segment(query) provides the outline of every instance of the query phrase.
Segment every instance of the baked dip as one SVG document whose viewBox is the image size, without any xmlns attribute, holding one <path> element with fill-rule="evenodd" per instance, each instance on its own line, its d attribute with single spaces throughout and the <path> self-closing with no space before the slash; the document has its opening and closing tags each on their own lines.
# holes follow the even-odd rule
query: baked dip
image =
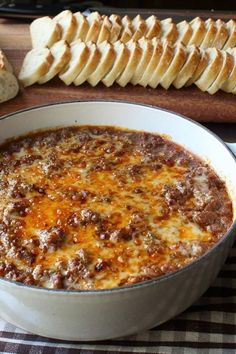
<svg viewBox="0 0 236 354">
<path fill-rule="evenodd" d="M 76 290 L 103 289 L 118 287 L 152 279 L 174 271 L 185 266 L 199 257 L 212 247 L 228 231 L 233 219 L 232 203 L 224 183 L 205 162 L 178 145 L 160 135 L 112 127 L 78 126 L 37 132 L 7 142 L 0 146 L 0 277 L 5 279 L 45 288 Z"/>
</svg>

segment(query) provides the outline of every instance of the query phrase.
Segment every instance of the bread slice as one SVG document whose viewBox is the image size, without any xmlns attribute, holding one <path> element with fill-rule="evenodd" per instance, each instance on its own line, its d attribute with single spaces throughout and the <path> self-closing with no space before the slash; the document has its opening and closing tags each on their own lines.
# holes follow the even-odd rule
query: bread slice
<svg viewBox="0 0 236 354">
<path fill-rule="evenodd" d="M 119 41 L 118 41 L 113 44 L 113 47 L 116 54 L 114 63 L 111 69 L 102 80 L 102 82 L 106 85 L 104 86 L 110 87 L 121 74 L 125 68 L 128 62 L 129 58 L 129 51 L 125 44 Z"/>
<path fill-rule="evenodd" d="M 66 41 L 65 40 L 61 40 L 57 42 L 50 49 L 54 59 L 52 64 L 47 73 L 38 80 L 38 83 L 43 84 L 49 81 L 62 71 L 65 66 L 67 65 L 71 58 L 71 53 L 70 48 Z"/>
<path fill-rule="evenodd" d="M 147 30 L 146 31 L 145 37 L 148 39 L 156 38 L 160 38 L 161 36 L 161 25 L 160 21 L 155 17 L 157 16 L 152 15 L 146 19 Z"/>
<path fill-rule="evenodd" d="M 142 51 L 137 42 L 130 40 L 126 45 L 129 51 L 129 59 L 126 66 L 124 70 L 116 81 L 120 86 L 125 87 L 130 81 L 134 74 L 141 57 L 142 53 Z"/>
<path fill-rule="evenodd" d="M 112 25 L 108 17 L 106 16 L 104 16 L 102 25 L 101 26 L 100 32 L 97 40 L 97 44 L 99 44 L 103 42 L 104 41 L 108 41 L 110 38 L 110 33 Z"/>
<path fill-rule="evenodd" d="M 77 30 L 77 22 L 75 18 L 70 10 L 65 10 L 63 11 L 53 18 L 53 21 L 59 24 L 61 28 L 61 39 L 63 39 L 67 41 L 69 43 L 71 43 L 75 36 L 75 34 Z"/>
<path fill-rule="evenodd" d="M 101 56 L 96 68 L 93 73 L 89 76 L 87 80 L 92 86 L 96 86 L 104 77 L 110 70 L 115 60 L 115 52 L 113 47 L 109 42 L 105 41 L 104 42 L 98 45 L 97 44 L 98 49 L 100 52 Z"/>
<path fill-rule="evenodd" d="M 188 43 L 188 45 L 193 45 L 200 46 L 205 36 L 206 31 L 205 22 L 198 17 L 197 17 L 190 22 L 190 26 L 192 27 L 193 32 L 191 37 Z"/>
<path fill-rule="evenodd" d="M 6 70 L 2 69 L 0 69 L 0 103 L 2 103 L 15 97 L 17 94 L 19 90 L 19 87 L 18 82 L 14 74 Z"/>
<path fill-rule="evenodd" d="M 37 19 L 32 22 L 30 26 L 30 33 L 32 45 L 33 48 L 39 48 L 50 47 L 61 38 L 61 27 L 54 21 L 50 18 L 50 17 L 46 16 Z"/>
<path fill-rule="evenodd" d="M 95 44 L 91 42 L 89 42 L 88 41 L 87 46 L 89 50 L 89 56 L 87 60 L 87 62 L 84 67 L 81 71 L 79 75 L 74 79 L 74 84 L 77 86 L 83 84 L 94 71 L 95 71 L 101 56 L 100 52 Z"/>
<path fill-rule="evenodd" d="M 226 92 L 232 92 L 233 90 L 236 86 L 236 48 L 230 48 L 226 51 L 232 56 L 233 62 L 233 68 L 228 78 L 222 86 L 221 89 Z"/>
<path fill-rule="evenodd" d="M 126 43 L 130 41 L 132 39 L 133 35 L 133 31 L 132 22 L 128 16 L 124 16 L 121 21 L 123 29 L 121 33 L 120 40 L 121 42 Z"/>
<path fill-rule="evenodd" d="M 164 75 L 161 79 L 160 83 L 163 88 L 168 89 L 177 76 L 179 72 L 183 66 L 186 60 L 186 51 L 185 47 L 181 44 L 177 44 L 174 49 L 174 56 L 167 70 Z"/>
<path fill-rule="evenodd" d="M 177 27 L 175 23 L 174 24 L 171 18 L 167 18 L 167 19 L 161 21 L 162 34 L 161 37 L 162 40 L 165 40 L 170 43 L 175 43 L 178 37 Z"/>
<path fill-rule="evenodd" d="M 193 84 L 194 82 L 198 80 L 198 79 L 206 68 L 208 64 L 209 60 L 209 55 L 206 51 L 199 48 L 200 55 L 200 59 L 199 63 L 196 68 L 191 78 L 186 82 L 185 86 L 189 86 Z"/>
<path fill-rule="evenodd" d="M 200 47 L 204 49 L 212 47 L 217 33 L 217 29 L 215 23 L 215 21 L 211 19 L 209 19 L 205 21 L 205 25 L 206 31 L 205 35 L 201 44 Z"/>
<path fill-rule="evenodd" d="M 186 62 L 184 64 L 182 68 L 177 75 L 173 83 L 174 87 L 178 89 L 184 86 L 187 82 L 193 75 L 199 63 L 200 59 L 200 53 L 199 49 L 195 46 L 194 45 L 186 48 L 187 56 Z"/>
<path fill-rule="evenodd" d="M 112 14 L 109 18 L 110 21 L 112 25 L 110 31 L 110 36 L 109 41 L 112 43 L 116 42 L 120 37 L 120 36 L 122 29 L 122 25 L 120 16 Z"/>
<path fill-rule="evenodd" d="M 73 14 L 74 18 L 75 18 L 77 30 L 76 29 L 75 34 L 73 40 L 73 41 L 77 39 L 81 39 L 81 41 L 85 41 L 89 28 L 89 24 L 87 20 L 84 15 L 80 12 L 77 12 Z"/>
<path fill-rule="evenodd" d="M 91 41 L 95 43 L 96 43 L 99 35 L 102 23 L 102 19 L 99 13 L 97 12 L 93 12 L 87 17 L 88 25 L 89 23 L 89 28 L 85 41 L 86 43 Z"/>
<path fill-rule="evenodd" d="M 176 43 L 182 43 L 183 45 L 187 45 L 190 40 L 191 37 L 193 33 L 193 30 L 189 23 L 186 21 L 182 21 L 177 24 L 178 37 Z"/>
<path fill-rule="evenodd" d="M 147 65 L 146 69 L 143 74 L 141 78 L 138 83 L 139 84 L 144 87 L 146 87 L 149 83 L 152 77 L 154 72 L 157 67 L 162 55 L 163 51 L 163 46 L 159 40 L 155 39 L 152 40 L 153 50 L 152 55 L 148 65 Z"/>
<path fill-rule="evenodd" d="M 53 61 L 53 57 L 49 49 L 47 48 L 35 48 L 37 49 L 33 49 L 27 53 L 23 61 L 23 63 L 18 77 L 19 79 L 25 87 L 31 85 L 35 83 L 43 76 L 47 73 Z"/>
<path fill-rule="evenodd" d="M 201 90 L 203 91 L 207 91 L 208 89 L 213 83 L 216 79 L 221 69 L 223 61 L 223 57 L 221 52 L 218 49 L 214 48 L 210 48 L 206 49 L 206 51 L 209 55 L 209 60 L 207 65 L 205 69 L 197 81 L 195 81 L 195 85 Z"/>
<path fill-rule="evenodd" d="M 138 41 L 138 43 L 141 49 L 142 53 L 140 60 L 137 66 L 133 76 L 131 79 L 131 83 L 134 85 L 138 84 L 138 83 L 147 67 L 152 57 L 153 52 L 153 48 L 154 48 L 152 43 L 151 40 L 148 40 L 143 37 Z"/>
<path fill-rule="evenodd" d="M 228 53 L 225 51 L 221 51 L 222 57 L 223 55 L 223 60 L 221 68 L 219 73 L 212 85 L 207 89 L 207 92 L 212 95 L 218 91 L 226 81 L 228 78 L 233 69 L 234 63 L 233 57 Z"/>
<path fill-rule="evenodd" d="M 215 23 L 217 30 L 217 32 L 214 40 L 212 44 L 212 47 L 214 47 L 218 49 L 222 49 L 228 38 L 229 34 L 224 21 L 218 19 Z"/>
<path fill-rule="evenodd" d="M 144 37 L 147 29 L 147 25 L 145 21 L 142 19 L 140 15 L 137 15 L 132 21 L 132 25 L 134 33 L 133 34 L 132 39 L 137 41 L 138 40 L 142 37 Z"/>
<path fill-rule="evenodd" d="M 163 50 L 161 54 L 161 56 L 157 63 L 156 67 L 154 69 L 151 74 L 150 79 L 148 82 L 148 85 L 153 88 L 156 88 L 159 84 L 161 80 L 168 68 L 173 58 L 174 53 L 174 49 L 172 45 L 171 45 L 167 42 L 166 41 L 163 45 Z"/>
<path fill-rule="evenodd" d="M 82 70 L 86 64 L 87 60 L 89 56 L 89 50 L 85 43 L 79 40 L 75 40 L 77 41 L 72 42 L 70 46 L 71 59 L 70 60 L 67 66 L 60 72 L 59 77 L 66 85 L 70 85 L 75 79 Z"/>
<path fill-rule="evenodd" d="M 8 60 L 6 56 L 2 50 L 0 48 L 0 70 L 5 70 L 11 72 L 9 73 L 13 73 L 14 72 L 13 68 L 11 64 Z"/>
<path fill-rule="evenodd" d="M 223 48 L 224 50 L 228 48 L 232 48 L 236 47 L 236 22 L 235 20 L 231 20 L 226 23 L 226 27 L 228 31 L 229 35 L 228 39 L 225 44 Z"/>
</svg>

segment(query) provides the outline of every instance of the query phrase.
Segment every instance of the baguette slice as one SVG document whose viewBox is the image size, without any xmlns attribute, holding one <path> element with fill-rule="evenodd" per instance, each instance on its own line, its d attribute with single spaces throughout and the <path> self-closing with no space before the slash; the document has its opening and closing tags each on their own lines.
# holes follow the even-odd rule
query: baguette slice
<svg viewBox="0 0 236 354">
<path fill-rule="evenodd" d="M 231 72 L 228 78 L 224 84 L 222 85 L 221 89 L 226 92 L 232 92 L 233 90 L 236 86 L 236 48 L 231 48 L 226 51 L 232 56 L 234 62 L 232 71 Z"/>
<path fill-rule="evenodd" d="M 13 74 L 14 71 L 12 66 L 10 62 L 8 60 L 6 56 L 2 50 L 0 50 L 0 70 L 4 70 L 9 72 Z"/>
<path fill-rule="evenodd" d="M 138 43 L 132 40 L 130 40 L 126 45 L 129 51 L 129 59 L 125 69 L 116 81 L 120 86 L 125 87 L 130 81 L 135 71 L 141 57 L 142 53 L 141 49 L 138 44 Z"/>
<path fill-rule="evenodd" d="M 22 67 L 19 74 L 19 79 L 23 84 L 25 87 L 31 85 L 35 83 L 43 76 L 47 73 L 53 61 L 53 57 L 49 49 L 47 48 L 39 48 L 37 49 L 33 49 L 27 53 L 23 61 Z"/>
<path fill-rule="evenodd" d="M 140 15 L 137 15 L 132 21 L 132 25 L 134 33 L 133 34 L 132 39 L 136 41 L 140 39 L 142 37 L 144 37 L 147 29 L 147 25 L 145 21 L 142 19 Z"/>
<path fill-rule="evenodd" d="M 228 39 L 225 44 L 223 48 L 225 51 L 228 48 L 232 48 L 236 47 L 236 21 L 232 20 L 231 20 L 226 23 L 226 27 L 228 31 L 229 35 Z"/>
<path fill-rule="evenodd" d="M 30 26 L 30 33 L 32 45 L 33 48 L 39 48 L 50 47 L 61 38 L 61 29 L 59 25 L 49 17 L 45 16 L 46 17 L 39 18 L 33 21 Z"/>
<path fill-rule="evenodd" d="M 188 44 L 189 45 L 193 45 L 200 46 L 204 38 L 206 32 L 205 23 L 205 22 L 198 17 L 195 18 L 195 19 L 190 22 L 193 32 L 192 36 L 189 41 Z"/>
<path fill-rule="evenodd" d="M 217 27 L 216 29 L 215 21 L 211 19 L 208 19 L 205 23 L 206 33 L 200 46 L 200 47 L 204 49 L 212 47 L 217 33 Z"/>
<path fill-rule="evenodd" d="M 179 72 L 183 66 L 186 60 L 186 51 L 185 47 L 181 44 L 177 44 L 174 49 L 174 56 L 172 61 L 164 75 L 161 79 L 160 83 L 163 88 L 168 89 L 177 76 Z"/>
<path fill-rule="evenodd" d="M 226 27 L 225 22 L 221 21 L 223 20 L 218 19 L 215 23 L 216 24 L 217 32 L 214 40 L 212 44 L 212 47 L 214 47 L 218 49 L 222 49 L 227 40 L 229 36 L 229 33 Z"/>
<path fill-rule="evenodd" d="M 77 30 L 77 22 L 71 11 L 67 10 L 65 10 L 63 11 L 53 18 L 53 21 L 59 24 L 61 28 L 62 33 L 61 34 L 61 39 L 63 39 L 67 41 L 69 43 L 71 43 L 74 37 Z"/>
<path fill-rule="evenodd" d="M 109 71 L 111 68 L 115 60 L 115 53 L 114 49 L 112 45 L 106 41 L 97 46 L 100 52 L 101 56 L 100 55 L 100 60 L 96 68 L 93 73 L 89 76 L 87 80 L 93 87 L 97 85 L 104 77 Z"/>
<path fill-rule="evenodd" d="M 121 74 L 125 68 L 129 59 L 129 51 L 124 43 L 118 41 L 114 43 L 113 47 L 115 51 L 116 55 L 116 57 L 113 65 L 111 69 L 106 75 L 103 79 L 102 82 L 106 85 L 104 86 L 110 87 Z"/>
<path fill-rule="evenodd" d="M 182 68 L 177 75 L 173 83 L 174 87 L 178 89 L 184 86 L 188 80 L 192 77 L 199 63 L 200 59 L 200 53 L 199 49 L 195 46 L 190 46 L 186 48 L 186 49 L 188 57 Z"/>
<path fill-rule="evenodd" d="M 74 38 L 73 41 L 77 39 L 81 39 L 81 41 L 85 41 L 89 28 L 89 24 L 87 20 L 84 15 L 80 12 L 77 12 L 73 14 L 74 17 L 77 25 L 77 29 L 75 32 Z"/>
<path fill-rule="evenodd" d="M 87 60 L 89 56 L 89 50 L 85 43 L 79 40 L 77 40 L 72 43 L 71 42 L 70 48 L 71 58 L 66 68 L 59 74 L 59 78 L 67 85 L 69 85 L 72 83 L 82 70 L 86 64 Z"/>
<path fill-rule="evenodd" d="M 161 54 L 161 56 L 157 63 L 156 68 L 153 69 L 155 70 L 151 73 L 151 77 L 149 81 L 148 80 L 148 85 L 153 88 L 155 88 L 157 87 L 168 68 L 173 58 L 174 52 L 174 50 L 172 46 L 167 42 L 166 41 L 163 45 L 163 50 Z"/>
<path fill-rule="evenodd" d="M 205 69 L 198 80 L 196 82 L 195 80 L 195 84 L 200 90 L 204 91 L 207 91 L 208 89 L 213 83 L 216 79 L 221 69 L 223 61 L 223 57 L 221 52 L 218 49 L 214 48 L 210 48 L 206 49 L 206 51 L 209 55 L 209 61 Z"/>
<path fill-rule="evenodd" d="M 160 21 L 155 17 L 157 16 L 152 15 L 146 19 L 147 30 L 145 36 L 148 39 L 156 38 L 160 38 L 161 36 L 161 25 Z"/>
<path fill-rule="evenodd" d="M 159 40 L 154 38 L 152 41 L 153 46 L 153 50 L 151 58 L 141 78 L 138 83 L 142 86 L 145 87 L 148 85 L 152 77 L 154 72 L 157 67 L 161 57 L 163 50 L 163 46 Z"/>
<path fill-rule="evenodd" d="M 101 56 L 100 52 L 97 47 L 96 45 L 91 42 L 87 43 L 87 45 L 89 51 L 89 56 L 87 60 L 87 62 L 84 67 L 81 71 L 79 75 L 74 79 L 74 84 L 77 86 L 83 84 L 94 71 L 95 71 Z"/>
<path fill-rule="evenodd" d="M 133 31 L 132 22 L 128 16 L 124 16 L 121 21 L 123 28 L 120 38 L 121 42 L 125 43 L 129 42 L 132 38 L 133 34 Z"/>
<path fill-rule="evenodd" d="M 208 64 L 209 60 L 209 55 L 205 50 L 199 49 L 200 55 L 200 59 L 199 63 L 196 68 L 196 69 L 193 74 L 191 78 L 186 82 L 185 86 L 189 86 L 193 84 L 193 83 L 199 79 L 203 72 L 206 68 Z"/>
<path fill-rule="evenodd" d="M 139 62 L 137 66 L 133 76 L 131 80 L 131 83 L 134 85 L 138 84 L 152 57 L 153 51 L 153 47 L 154 49 L 152 42 L 143 38 L 141 38 L 138 42 L 139 45 L 142 51 L 142 54 Z"/>
<path fill-rule="evenodd" d="M 122 25 L 120 17 L 117 15 L 112 14 L 109 18 L 110 21 L 112 25 L 110 32 L 110 36 L 109 41 L 112 43 L 116 42 L 119 38 L 122 30 Z"/>
<path fill-rule="evenodd" d="M 167 19 L 161 21 L 162 35 L 161 37 L 164 42 L 165 40 L 170 43 L 175 43 L 175 42 L 177 39 L 178 35 L 177 28 L 176 24 L 174 24 L 171 18 L 167 18 Z"/>
<path fill-rule="evenodd" d="M 227 80 L 229 76 L 233 69 L 234 63 L 233 57 L 228 53 L 225 51 L 221 51 L 223 58 L 223 62 L 219 73 L 212 85 L 207 89 L 207 92 L 212 95 L 218 91 Z"/>
<path fill-rule="evenodd" d="M 88 25 L 89 23 L 89 28 L 85 41 L 86 43 L 91 41 L 95 43 L 96 43 L 100 32 L 102 21 L 102 19 L 99 13 L 97 12 L 93 12 L 87 17 Z"/>
<path fill-rule="evenodd" d="M 178 37 L 176 43 L 182 43 L 183 45 L 187 45 L 190 40 L 191 37 L 193 33 L 193 30 L 189 23 L 187 21 L 183 21 L 177 24 Z"/>
<path fill-rule="evenodd" d="M 110 37 L 110 33 L 112 25 L 108 17 L 106 15 L 103 20 L 103 21 L 100 32 L 98 36 L 97 43 L 98 44 L 102 43 L 104 41 L 108 41 Z"/>
<path fill-rule="evenodd" d="M 52 53 L 54 59 L 52 64 L 48 72 L 38 80 L 38 83 L 41 84 L 45 83 L 49 81 L 62 71 L 65 66 L 67 65 L 71 58 L 71 55 L 70 48 L 66 41 L 62 40 L 60 40 L 60 41 L 54 44 L 51 48 L 51 55 Z"/>
<path fill-rule="evenodd" d="M 0 103 L 2 103 L 15 97 L 17 94 L 19 90 L 19 87 L 18 82 L 16 78 L 11 72 L 1 69 L 0 70 Z"/>
</svg>

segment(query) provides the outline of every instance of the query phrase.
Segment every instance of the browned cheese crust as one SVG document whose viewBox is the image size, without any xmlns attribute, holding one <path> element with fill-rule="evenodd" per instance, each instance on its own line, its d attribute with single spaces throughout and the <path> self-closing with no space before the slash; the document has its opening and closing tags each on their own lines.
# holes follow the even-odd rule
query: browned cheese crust
<svg viewBox="0 0 236 354">
<path fill-rule="evenodd" d="M 229 228 L 233 220 L 232 205 L 224 183 L 220 180 L 209 166 L 176 144 L 158 135 L 107 127 L 72 127 L 33 133 L 2 145 L 0 151 L 0 277 L 30 285 L 58 289 L 100 289 L 117 287 L 158 277 L 183 267 L 198 258 L 216 243 Z"/>
</svg>

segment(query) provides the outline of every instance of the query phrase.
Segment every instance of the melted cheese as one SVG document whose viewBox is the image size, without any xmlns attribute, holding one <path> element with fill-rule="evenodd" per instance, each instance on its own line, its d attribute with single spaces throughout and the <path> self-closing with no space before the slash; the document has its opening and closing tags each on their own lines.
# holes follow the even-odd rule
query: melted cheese
<svg viewBox="0 0 236 354">
<path fill-rule="evenodd" d="M 0 205 L 0 276 L 2 260 L 2 273 L 4 277 L 38 286 L 71 289 L 111 288 L 155 277 L 177 269 L 192 261 L 206 251 L 225 231 L 212 232 L 214 224 L 205 225 L 194 220 L 194 215 L 199 213 L 199 202 L 204 208 L 206 201 L 212 201 L 214 197 L 209 182 L 209 174 L 214 173 L 199 160 L 176 145 L 153 135 L 112 129 L 87 127 L 89 128 L 74 128 L 36 134 L 19 140 L 2 147 L 0 161 L 1 200 Z M 230 203 L 225 187 L 221 186 L 222 204 L 224 198 Z M 187 187 L 186 181 L 189 174 L 200 168 L 202 172 L 194 175 L 187 180 L 191 182 Z M 232 210 L 228 214 L 227 228 L 232 220 Z M 15 270 L 11 273 L 6 271 L 10 264 Z M 13 149 L 11 144 L 16 144 L 19 148 Z"/>
</svg>

